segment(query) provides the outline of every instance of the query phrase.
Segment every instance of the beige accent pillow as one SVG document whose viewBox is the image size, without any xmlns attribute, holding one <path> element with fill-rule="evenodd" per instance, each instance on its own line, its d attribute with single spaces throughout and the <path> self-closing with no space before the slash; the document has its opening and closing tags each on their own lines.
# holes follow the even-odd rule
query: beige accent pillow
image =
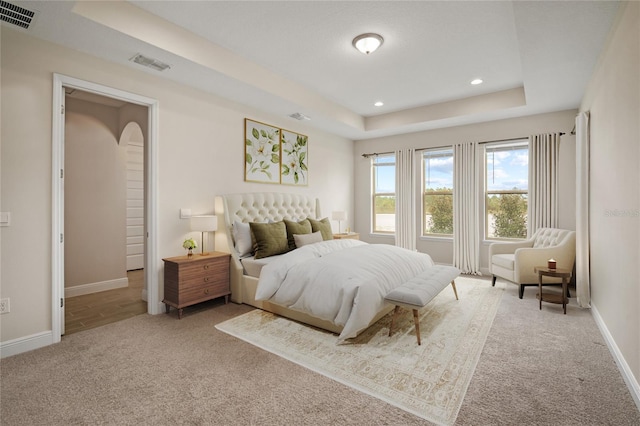
<svg viewBox="0 0 640 426">
<path fill-rule="evenodd" d="M 289 251 L 286 228 L 284 222 L 280 221 L 281 222 L 269 223 L 250 223 L 250 229 L 255 237 L 256 243 L 255 259 L 263 258 L 285 253 Z"/>
<path fill-rule="evenodd" d="M 293 236 L 295 244 L 297 248 L 301 247 L 305 245 L 311 244 L 324 241 L 322 235 L 320 231 L 315 232 L 307 234 L 294 234 Z"/>
</svg>

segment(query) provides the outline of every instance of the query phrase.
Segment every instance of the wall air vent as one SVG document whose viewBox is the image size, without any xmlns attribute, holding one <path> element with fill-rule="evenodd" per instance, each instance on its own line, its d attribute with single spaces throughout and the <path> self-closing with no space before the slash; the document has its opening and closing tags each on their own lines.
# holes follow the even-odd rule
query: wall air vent
<svg viewBox="0 0 640 426">
<path fill-rule="evenodd" d="M 29 10 L 19 6 L 0 0 L 0 21 L 6 22 L 24 29 L 29 29 L 35 20 L 38 12 L 34 10 Z"/>
<path fill-rule="evenodd" d="M 138 53 L 133 57 L 129 60 L 142 65 L 151 68 L 157 71 L 163 71 L 170 68 L 170 65 L 167 64 L 155 59 L 147 57 L 143 55 Z"/>
</svg>

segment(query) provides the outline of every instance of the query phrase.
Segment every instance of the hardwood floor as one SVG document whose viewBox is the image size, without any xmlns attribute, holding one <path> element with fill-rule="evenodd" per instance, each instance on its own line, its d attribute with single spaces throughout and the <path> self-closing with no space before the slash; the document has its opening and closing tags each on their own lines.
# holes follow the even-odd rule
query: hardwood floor
<svg viewBox="0 0 640 426">
<path fill-rule="evenodd" d="M 147 303 L 140 298 L 144 284 L 144 270 L 128 271 L 129 283 L 128 287 L 73 297 L 65 299 L 65 335 L 97 327 L 139 315 L 147 312 Z"/>
</svg>

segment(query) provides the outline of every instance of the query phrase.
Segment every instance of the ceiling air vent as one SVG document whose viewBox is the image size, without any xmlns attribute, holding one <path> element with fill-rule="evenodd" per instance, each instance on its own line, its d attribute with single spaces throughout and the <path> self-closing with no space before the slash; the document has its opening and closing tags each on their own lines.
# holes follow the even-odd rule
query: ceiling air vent
<svg viewBox="0 0 640 426">
<path fill-rule="evenodd" d="M 29 29 L 33 23 L 37 15 L 37 11 L 32 11 L 16 5 L 0 0 L 0 20 L 24 29 Z"/>
<path fill-rule="evenodd" d="M 292 118 L 299 120 L 310 120 L 310 117 L 307 116 L 299 112 L 298 112 L 288 115 Z"/>
<path fill-rule="evenodd" d="M 139 53 L 134 56 L 129 60 L 142 65 L 151 68 L 157 71 L 163 71 L 170 68 L 170 65 L 156 59 L 147 57 Z"/>
</svg>

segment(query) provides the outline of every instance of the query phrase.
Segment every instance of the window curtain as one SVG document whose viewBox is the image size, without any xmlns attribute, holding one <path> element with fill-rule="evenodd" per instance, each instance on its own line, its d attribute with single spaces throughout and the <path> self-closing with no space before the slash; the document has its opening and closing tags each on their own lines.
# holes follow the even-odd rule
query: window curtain
<svg viewBox="0 0 640 426">
<path fill-rule="evenodd" d="M 580 307 L 586 308 L 590 307 L 590 260 L 589 214 L 589 147 L 590 143 L 589 130 L 589 112 L 582 112 L 576 118 L 576 235 L 576 284 L 577 302 Z"/>
<path fill-rule="evenodd" d="M 477 143 L 463 143 L 454 145 L 454 179 L 453 202 L 454 219 L 453 234 L 453 265 L 466 274 L 480 274 L 479 246 L 479 229 L 478 174 L 476 153 Z"/>
<path fill-rule="evenodd" d="M 395 220 L 395 241 L 397 246 L 412 250 L 416 249 L 415 199 L 414 184 L 414 149 L 407 149 L 395 151 L 396 163 L 396 197 Z"/>
<path fill-rule="evenodd" d="M 560 134 L 550 134 L 533 135 L 529 139 L 529 154 L 530 158 L 529 179 L 529 199 L 528 203 L 529 223 L 530 236 L 540 227 L 557 227 L 558 223 L 558 162 Z"/>
</svg>

